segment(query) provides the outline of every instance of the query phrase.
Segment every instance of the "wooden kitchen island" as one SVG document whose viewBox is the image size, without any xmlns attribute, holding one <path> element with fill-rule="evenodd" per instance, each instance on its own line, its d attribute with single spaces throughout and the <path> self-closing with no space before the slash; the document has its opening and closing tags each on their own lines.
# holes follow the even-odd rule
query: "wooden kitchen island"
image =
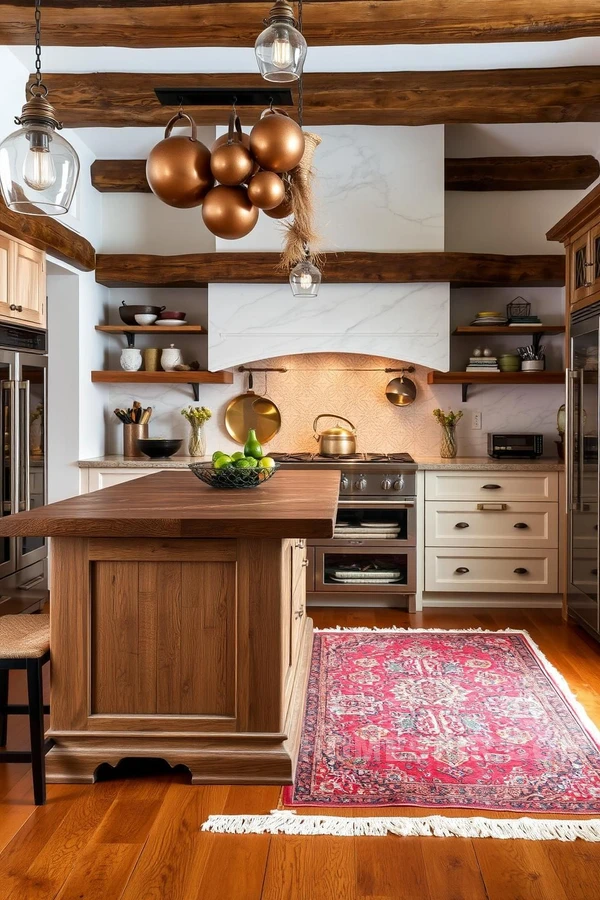
<svg viewBox="0 0 600 900">
<path fill-rule="evenodd" d="M 305 613 L 306 538 L 332 538 L 338 499 L 338 471 L 279 471 L 270 481 L 252 490 L 218 490 L 201 483 L 189 471 L 162 472 L 0 520 L 0 536 L 51 536 L 51 736 L 56 743 L 47 756 L 47 777 L 51 782 L 93 782 L 98 766 L 132 757 L 160 758 L 189 767 L 193 783 L 289 783 L 293 779 L 312 642 L 312 622 Z"/>
</svg>

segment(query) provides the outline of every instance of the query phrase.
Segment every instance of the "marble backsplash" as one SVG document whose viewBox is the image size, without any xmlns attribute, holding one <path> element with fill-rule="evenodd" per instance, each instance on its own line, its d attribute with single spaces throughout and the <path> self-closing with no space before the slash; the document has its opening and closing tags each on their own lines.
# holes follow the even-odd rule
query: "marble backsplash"
<svg viewBox="0 0 600 900">
<path fill-rule="evenodd" d="M 313 451 L 317 449 L 312 430 L 313 421 L 321 412 L 348 417 L 358 430 L 358 450 L 380 452 L 405 451 L 421 456 L 438 455 L 440 430 L 431 412 L 436 406 L 465 411 L 457 430 L 459 456 L 486 455 L 486 434 L 491 431 L 524 431 L 544 433 L 546 455 L 555 456 L 556 413 L 564 398 L 563 386 L 529 387 L 525 385 L 495 387 L 471 386 L 467 405 L 460 402 L 460 386 L 433 386 L 427 384 L 427 370 L 418 366 L 411 377 L 417 385 L 417 399 L 410 407 L 393 407 L 385 397 L 385 386 L 394 375 L 383 372 L 385 368 L 403 365 L 398 360 L 353 354 L 309 354 L 277 358 L 252 364 L 280 366 L 288 369 L 287 373 L 256 374 L 254 387 L 257 393 L 266 393 L 279 407 L 282 417 L 282 429 L 267 446 L 272 451 Z M 110 387 L 106 409 L 107 453 L 121 453 L 121 429 L 111 410 L 118 406 L 130 406 L 134 397 L 154 408 L 150 433 L 154 436 L 187 436 L 187 425 L 179 410 L 193 402 L 190 388 L 185 385 L 138 385 L 133 392 L 115 384 Z M 247 377 L 236 371 L 233 385 L 201 385 L 200 403 L 212 408 L 213 416 L 206 428 L 208 451 L 237 448 L 225 431 L 224 416 L 228 401 L 247 388 Z M 482 413 L 482 430 L 472 430 L 472 418 L 475 411 Z"/>
</svg>

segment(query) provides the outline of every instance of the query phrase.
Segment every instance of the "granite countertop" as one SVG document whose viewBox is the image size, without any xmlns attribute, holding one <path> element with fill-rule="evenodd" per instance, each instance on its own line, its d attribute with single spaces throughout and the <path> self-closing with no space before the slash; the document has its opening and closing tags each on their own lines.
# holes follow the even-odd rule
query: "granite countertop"
<svg viewBox="0 0 600 900">
<path fill-rule="evenodd" d="M 457 457 L 453 459 L 446 459 L 438 457 L 415 457 L 419 470 L 467 470 L 476 471 L 497 470 L 511 471 L 533 470 L 555 471 L 564 469 L 564 463 L 556 457 L 545 457 L 535 460 L 524 459 L 520 460 L 497 460 L 484 456 L 479 457 Z M 152 460 L 148 458 L 140 459 L 125 458 L 121 455 L 109 455 L 90 459 L 79 460 L 78 465 L 82 468 L 142 468 L 173 469 L 186 468 L 190 463 L 210 459 L 210 457 L 196 458 L 184 456 L 176 456 L 169 459 Z"/>
</svg>

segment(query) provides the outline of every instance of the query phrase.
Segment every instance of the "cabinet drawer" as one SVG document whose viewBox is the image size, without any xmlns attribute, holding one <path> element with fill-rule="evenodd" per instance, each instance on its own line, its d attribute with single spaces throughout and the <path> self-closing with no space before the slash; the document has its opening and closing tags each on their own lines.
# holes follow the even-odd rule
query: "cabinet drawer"
<svg viewBox="0 0 600 900">
<path fill-rule="evenodd" d="M 517 547 L 558 548 L 558 504 L 542 502 L 504 502 L 500 504 L 488 504 L 506 507 L 502 510 L 478 509 L 481 503 L 448 501 L 444 502 L 429 502 L 425 504 L 426 546 L 465 547 Z"/>
<path fill-rule="evenodd" d="M 558 472 L 513 471 L 489 470 L 491 471 L 426 471 L 426 500 L 475 500 L 496 502 L 505 500 L 526 501 L 556 501 L 558 497 Z"/>
<path fill-rule="evenodd" d="M 558 589 L 558 554 L 556 550 L 534 549 L 517 553 L 513 550 L 468 549 L 462 550 L 456 549 L 426 548 L 425 591 L 484 592 L 513 592 L 556 593 Z M 525 569 L 525 573 L 518 573 L 518 569 Z"/>
</svg>

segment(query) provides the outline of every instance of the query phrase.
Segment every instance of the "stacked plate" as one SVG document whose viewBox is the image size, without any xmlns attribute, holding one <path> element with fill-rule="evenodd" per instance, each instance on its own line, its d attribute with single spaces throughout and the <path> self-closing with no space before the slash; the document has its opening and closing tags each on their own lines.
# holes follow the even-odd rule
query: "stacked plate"
<svg viewBox="0 0 600 900">
<path fill-rule="evenodd" d="M 496 311 L 484 311 L 477 313 L 476 318 L 472 321 L 472 325 L 486 326 L 497 325 L 503 325 L 507 324 L 507 317 Z"/>
</svg>

